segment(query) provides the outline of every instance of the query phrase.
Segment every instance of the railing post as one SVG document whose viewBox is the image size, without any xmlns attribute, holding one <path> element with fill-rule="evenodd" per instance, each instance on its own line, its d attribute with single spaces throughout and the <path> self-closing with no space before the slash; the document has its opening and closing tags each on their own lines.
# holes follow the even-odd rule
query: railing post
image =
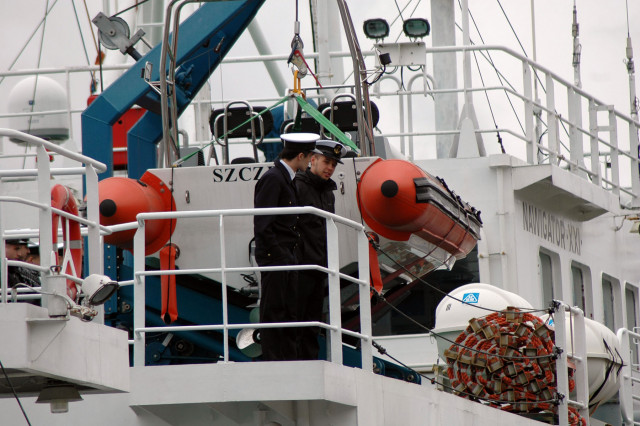
<svg viewBox="0 0 640 426">
<path fill-rule="evenodd" d="M 617 135 L 617 122 L 614 109 L 610 104 L 607 108 L 609 121 L 610 145 L 612 146 L 611 151 L 611 178 L 614 186 L 613 193 L 618 196 L 620 195 L 620 180 L 619 157 L 619 151 Z"/>
<path fill-rule="evenodd" d="M 50 163 L 48 154 L 43 145 L 38 145 L 37 150 L 38 173 L 37 177 L 38 195 L 38 201 L 42 204 L 51 206 L 51 186 Z M 41 261 L 41 265 L 48 270 L 51 266 L 53 250 L 52 243 L 52 217 L 50 209 L 40 209 L 39 214 L 39 227 L 40 233 L 39 237 Z M 43 292 L 50 292 L 49 278 L 51 273 L 41 274 L 41 286 Z M 54 296 L 42 295 L 42 307 L 48 307 L 48 300 Z"/>
<path fill-rule="evenodd" d="M 4 227 L 2 221 L 2 210 L 0 207 L 0 289 L 1 293 L 0 298 L 0 303 L 7 303 L 8 277 L 8 272 L 6 256 L 6 249 L 4 237 Z"/>
<path fill-rule="evenodd" d="M 598 135 L 599 129 L 598 130 L 597 115 L 598 109 L 593 99 L 589 99 L 589 124 L 591 159 L 591 170 L 594 175 L 592 179 L 594 183 L 601 187 L 602 184 L 602 175 L 600 165 Z"/>
<path fill-rule="evenodd" d="M 85 167 L 87 207 L 87 219 L 96 225 L 88 226 L 88 231 L 89 269 L 88 267 L 89 274 L 103 274 L 103 260 L 102 245 L 100 236 L 99 219 L 98 182 L 98 177 L 95 168 L 91 165 L 87 164 Z"/>
<path fill-rule="evenodd" d="M 621 369 L 621 385 L 619 393 L 620 404 L 622 419 L 626 426 L 630 426 L 634 424 L 634 415 L 633 398 L 632 385 L 631 354 L 629 330 L 622 328 L 617 331 L 616 334 L 620 343 L 620 350 L 623 363 Z"/>
<path fill-rule="evenodd" d="M 631 207 L 640 207 L 640 165 L 637 159 L 640 158 L 639 148 L 638 129 L 633 122 L 629 122 L 630 155 L 637 160 L 631 160 L 631 185 L 634 196 L 631 202 Z"/>
<path fill-rule="evenodd" d="M 225 237 L 224 228 L 224 216 L 220 213 L 219 220 L 220 235 L 221 271 L 222 301 L 223 341 L 223 350 L 224 362 L 229 362 L 228 323 L 227 291 L 226 270 L 225 272 L 226 264 Z"/>
<path fill-rule="evenodd" d="M 584 168 L 583 138 L 582 133 L 577 129 L 582 128 L 582 119 L 581 98 L 575 91 L 572 86 L 567 87 L 569 123 L 570 149 L 570 170 L 574 173 L 585 176 L 584 172 L 573 165 L 574 163 Z"/>
<path fill-rule="evenodd" d="M 371 294 L 370 285 L 365 285 L 359 284 L 359 291 L 360 319 L 360 333 L 368 338 L 361 340 L 362 371 L 373 372 L 372 332 L 371 321 Z M 370 279 L 369 260 L 369 251 L 368 240 L 363 230 L 358 233 L 358 278 L 368 284 Z"/>
<path fill-rule="evenodd" d="M 575 346 L 575 351 L 580 359 L 576 361 L 575 381 L 576 401 L 584 405 L 579 409 L 579 413 L 588 423 L 589 415 L 589 387 L 587 374 L 588 362 L 587 358 L 586 335 L 585 322 L 584 313 L 580 310 L 575 316 L 573 322 L 574 326 L 572 331 L 574 335 L 573 341 Z"/>
<path fill-rule="evenodd" d="M 338 231 L 336 225 L 332 219 L 326 218 L 327 240 L 327 252 L 328 268 L 330 271 L 328 278 L 329 302 L 329 318 L 332 328 L 328 334 L 329 342 L 329 346 L 328 359 L 332 362 L 342 365 L 342 338 L 340 284 L 340 280 L 337 272 L 340 268 L 339 261 Z"/>
<path fill-rule="evenodd" d="M 523 67 L 523 85 L 525 101 L 524 103 L 525 113 L 525 128 L 527 143 L 527 164 L 536 164 L 538 158 L 536 154 L 538 141 L 536 139 L 534 131 L 534 112 L 533 101 L 531 68 L 527 62 L 523 61 L 522 63 Z"/>
<path fill-rule="evenodd" d="M 134 305 L 133 309 L 134 347 L 133 346 L 134 358 L 133 363 L 134 367 L 139 367 L 144 366 L 145 360 L 145 334 L 134 331 L 145 326 L 145 312 L 146 308 L 145 287 L 145 275 L 136 275 L 140 272 L 145 271 L 145 227 L 146 223 L 143 221 L 139 221 L 139 225 L 134 237 L 134 250 L 133 254 L 134 266 Z"/>
<path fill-rule="evenodd" d="M 565 306 L 561 301 L 555 305 L 559 307 L 554 316 L 555 342 L 555 346 L 559 353 L 556 360 L 556 375 L 558 403 L 558 417 L 560 426 L 568 426 L 568 408 L 569 392 L 568 375 L 567 350 L 566 345 L 565 310 Z"/>
<path fill-rule="evenodd" d="M 556 164 L 559 151 L 558 136 L 558 119 L 556 115 L 555 108 L 554 80 L 551 74 L 546 73 L 546 97 L 547 119 L 547 128 L 549 163 L 552 164 Z"/>
</svg>

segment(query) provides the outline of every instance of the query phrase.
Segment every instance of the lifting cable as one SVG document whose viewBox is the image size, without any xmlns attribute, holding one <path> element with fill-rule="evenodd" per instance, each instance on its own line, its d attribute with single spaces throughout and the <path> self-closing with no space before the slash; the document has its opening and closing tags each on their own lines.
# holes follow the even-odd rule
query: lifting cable
<svg viewBox="0 0 640 426">
<path fill-rule="evenodd" d="M 78 29 L 86 60 L 89 67 L 91 64 L 89 57 L 88 52 L 82 30 L 77 10 L 75 4 L 75 0 L 72 0 L 71 2 L 74 12 Z M 93 94 L 97 90 L 96 86 L 95 71 L 90 71 L 91 78 L 90 91 Z M 93 31 L 91 31 L 91 35 L 92 35 L 97 54 L 96 62 L 98 61 L 102 62 L 101 54 Z M 84 4 L 87 17 L 89 24 L 90 29 L 91 27 L 91 22 L 86 2 L 86 0 L 84 0 Z"/>
<path fill-rule="evenodd" d="M 45 14 L 45 17 L 40 20 L 40 21 L 28 38 L 22 47 L 19 52 L 9 66 L 7 70 L 11 70 L 23 53 L 39 29 L 43 24 L 45 22 L 46 18 L 56 4 L 58 0 L 54 0 L 53 2 Z M 6 77 L 7 76 L 2 76 L 0 79 L 0 85 Z"/>
<path fill-rule="evenodd" d="M 486 59 L 495 71 L 501 86 L 504 84 L 501 74 L 498 72 L 490 52 L 488 50 L 487 53 L 488 58 L 481 52 L 482 56 Z M 525 133 L 523 125 L 507 92 L 505 91 L 505 95 L 523 133 Z M 469 9 L 469 15 L 482 44 L 486 44 L 473 15 Z M 498 129 L 498 127 L 490 100 L 489 99 L 488 92 L 485 90 L 484 92 L 496 130 Z M 473 51 L 474 58 L 483 87 L 486 87 L 477 56 L 476 51 Z M 499 130 L 497 133 L 497 139 L 502 153 L 506 153 Z M 460 0 L 458 0 L 461 10 L 462 8 Z"/>
<path fill-rule="evenodd" d="M 49 0 L 47 0 L 45 6 L 45 13 L 42 22 L 42 30 L 40 40 L 40 44 L 38 52 L 38 57 L 37 62 L 36 69 L 39 69 L 41 62 L 43 49 L 45 32 L 46 28 L 46 22 L 48 15 L 50 11 L 49 6 Z M 38 75 L 36 75 L 33 88 L 32 96 L 31 98 L 33 101 L 30 106 L 30 113 L 33 114 L 36 102 L 35 102 L 38 83 Z M 26 166 L 26 155 L 30 145 L 29 143 L 25 143 L 25 149 L 22 166 L 23 170 Z M 30 133 L 33 120 L 33 115 L 29 115 L 28 121 L 28 125 L 26 133 Z"/>
<path fill-rule="evenodd" d="M 16 392 L 15 388 L 10 379 L 2 362 L 0 360 L 0 369 L 1 369 L 6 380 L 13 394 L 28 425 L 31 426 L 31 423 Z"/>
<path fill-rule="evenodd" d="M 132 9 L 136 8 L 149 1 L 150 0 L 143 0 L 141 1 L 136 1 L 136 3 L 135 4 L 120 11 L 111 16 L 111 17 L 115 17 L 128 11 Z"/>
</svg>

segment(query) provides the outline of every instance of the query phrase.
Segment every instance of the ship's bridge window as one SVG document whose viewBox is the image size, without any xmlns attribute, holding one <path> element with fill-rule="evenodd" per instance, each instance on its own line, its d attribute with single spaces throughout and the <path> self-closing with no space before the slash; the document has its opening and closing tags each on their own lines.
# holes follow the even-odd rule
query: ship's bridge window
<svg viewBox="0 0 640 426">
<path fill-rule="evenodd" d="M 547 305 L 552 301 L 550 300 L 561 298 L 561 292 L 558 288 L 560 281 L 559 272 L 560 274 L 559 258 L 558 254 L 545 249 L 541 248 L 539 252 L 539 274 L 542 286 L 542 305 Z"/>
<path fill-rule="evenodd" d="M 593 318 L 593 307 L 591 295 L 592 294 L 591 277 L 590 269 L 587 267 L 576 262 L 572 262 L 571 267 L 573 305 L 578 307 L 583 310 L 585 317 Z"/>
<path fill-rule="evenodd" d="M 616 311 L 621 312 L 621 306 L 617 306 L 619 303 L 619 295 L 620 284 L 619 280 L 605 274 L 602 275 L 602 289 L 603 311 L 603 324 L 613 331 L 617 329 L 617 324 L 620 320 L 616 315 Z"/>
</svg>

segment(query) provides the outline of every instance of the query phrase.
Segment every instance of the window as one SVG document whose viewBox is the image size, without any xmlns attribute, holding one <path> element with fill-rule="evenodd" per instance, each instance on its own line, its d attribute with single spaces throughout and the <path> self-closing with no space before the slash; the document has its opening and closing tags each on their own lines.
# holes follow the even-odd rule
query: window
<svg viewBox="0 0 640 426">
<path fill-rule="evenodd" d="M 585 312 L 586 300 L 582 270 L 572 264 L 571 268 L 572 282 L 573 305 L 579 307 Z"/>
<path fill-rule="evenodd" d="M 592 290 L 590 269 L 586 266 L 573 261 L 571 265 L 572 291 L 572 299 L 573 305 L 578 307 L 583 310 L 585 317 L 589 318 L 593 318 Z"/>
<path fill-rule="evenodd" d="M 635 289 L 627 285 L 625 290 L 626 312 L 626 326 L 629 330 L 633 330 L 637 325 L 637 318 L 636 293 Z"/>
<path fill-rule="evenodd" d="M 544 303 L 550 302 L 554 297 L 553 287 L 552 268 L 552 263 L 551 258 L 547 253 L 540 252 L 540 274 L 542 282 L 543 300 Z"/>
<path fill-rule="evenodd" d="M 606 327 L 615 332 L 616 328 L 616 323 L 615 296 L 614 289 L 619 289 L 619 283 L 614 279 L 603 274 L 602 281 L 603 312 L 604 314 L 603 322 Z"/>
<path fill-rule="evenodd" d="M 637 331 L 633 329 L 637 326 L 637 289 L 631 285 L 627 284 L 625 290 L 626 319 L 626 327 L 630 330 Z M 632 362 L 637 364 L 639 362 L 638 345 L 634 344 L 632 347 Z"/>
<path fill-rule="evenodd" d="M 542 287 L 542 304 L 547 305 L 554 299 L 562 299 L 561 292 L 557 286 L 558 286 L 561 281 L 560 275 L 559 257 L 557 254 L 545 249 L 540 249 L 539 254 L 539 271 Z"/>
</svg>

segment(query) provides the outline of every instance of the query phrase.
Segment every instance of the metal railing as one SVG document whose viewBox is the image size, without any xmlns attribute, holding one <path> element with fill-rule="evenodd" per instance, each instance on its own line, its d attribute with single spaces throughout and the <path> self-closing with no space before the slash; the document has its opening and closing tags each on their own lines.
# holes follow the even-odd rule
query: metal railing
<svg viewBox="0 0 640 426">
<path fill-rule="evenodd" d="M 360 339 L 361 343 L 362 369 L 366 371 L 372 371 L 373 365 L 368 248 L 368 243 L 363 224 L 311 207 L 295 207 L 289 208 L 240 209 L 144 213 L 137 215 L 137 228 L 134 238 L 133 252 L 134 262 L 134 302 L 133 319 L 134 323 L 133 358 L 133 366 L 143 366 L 145 361 L 145 334 L 152 332 L 164 332 L 198 330 L 221 330 L 223 334 L 223 362 L 229 362 L 229 330 L 248 328 L 295 327 L 320 327 L 327 330 L 329 339 L 328 357 L 331 362 L 342 364 L 342 334 L 348 335 Z M 329 302 L 329 324 L 322 322 L 307 322 L 231 324 L 228 318 L 227 273 L 245 272 L 274 271 L 280 270 L 317 270 L 328 274 Z M 327 268 L 316 265 L 227 267 L 226 260 L 225 218 L 239 216 L 268 215 L 279 215 L 282 214 L 314 214 L 322 217 L 326 220 L 327 240 Z M 145 327 L 145 278 L 149 276 L 217 273 L 218 272 L 221 276 L 222 300 L 222 324 L 216 324 L 189 326 Z M 147 221 L 162 219 L 180 219 L 185 220 L 206 217 L 219 217 L 220 267 L 213 268 L 145 271 L 145 226 Z M 359 285 L 360 319 L 360 333 L 343 329 L 341 323 L 340 279 L 346 280 Z M 337 224 L 343 225 L 356 232 L 358 252 L 358 279 L 340 272 L 339 257 L 339 235 Z"/>
<path fill-rule="evenodd" d="M 394 96 L 399 98 L 397 113 L 400 132 L 383 136 L 399 138 L 401 151 L 413 159 L 415 140 L 419 136 L 421 144 L 429 137 L 452 135 L 459 137 L 460 132 L 457 128 L 415 132 L 413 125 L 417 111 L 425 110 L 421 105 L 418 109 L 414 108 L 412 99 L 416 96 L 427 97 L 448 94 L 468 95 L 476 93 L 504 92 L 510 103 L 514 99 L 518 104 L 513 109 L 519 108 L 524 123 L 518 131 L 503 126 L 497 129 L 494 123 L 484 125 L 480 122 L 476 134 L 494 133 L 498 132 L 512 136 L 516 144 L 507 153 L 520 157 L 529 164 L 551 164 L 562 165 L 572 172 L 619 195 L 625 194 L 631 198 L 631 205 L 640 207 L 640 182 L 638 152 L 638 129 L 640 125 L 637 118 L 620 112 L 610 105 L 596 98 L 550 70 L 513 50 L 502 46 L 479 45 L 473 46 L 426 48 L 427 55 L 433 55 L 435 61 L 438 53 L 501 52 L 518 63 L 522 70 L 518 89 L 511 85 L 502 84 L 483 87 L 471 87 L 469 80 L 463 88 L 440 88 L 415 90 L 411 88 L 416 79 L 425 78 L 422 73 L 409 78 L 408 89 L 394 76 L 384 76 L 376 85 L 373 92 L 374 97 Z M 534 99 L 533 79 L 543 80 L 546 93 L 543 100 Z M 397 90 L 381 91 L 381 83 L 386 80 L 395 81 L 398 86 Z M 556 85 L 567 93 L 561 100 L 557 95 Z M 561 133 L 566 133 L 567 145 L 562 143 Z M 625 138 L 619 128 L 627 130 Z M 408 136 L 408 150 L 405 142 Z M 503 124 L 504 118 L 497 121 Z"/>
<path fill-rule="evenodd" d="M 640 422 L 635 421 L 634 416 L 634 406 L 639 406 L 635 403 L 640 401 L 640 392 L 633 392 L 633 388 L 640 382 L 640 366 L 637 362 L 637 355 L 640 348 L 640 335 L 638 332 L 629 330 L 621 327 L 616 334 L 621 344 L 621 354 L 623 361 L 621 380 L 621 385 L 619 393 L 621 413 L 623 422 L 625 426 L 636 425 L 640 425 Z"/>
<path fill-rule="evenodd" d="M 579 413 L 589 425 L 589 396 L 587 366 L 586 331 L 583 311 L 576 307 L 571 307 L 565 303 L 556 301 L 556 305 L 559 309 L 554 317 L 555 345 L 558 349 L 556 363 L 556 374 L 558 398 L 558 409 L 559 425 L 568 426 L 568 410 L 569 406 L 577 408 Z M 570 400 L 568 369 L 568 358 L 575 363 L 575 384 L 576 400 Z M 565 312 L 569 313 L 571 324 L 569 331 L 572 339 L 567 339 L 566 319 Z M 571 346 L 566 342 L 571 341 Z"/>
<path fill-rule="evenodd" d="M 0 258 L 1 262 L 0 283 L 0 303 L 7 303 L 7 293 L 8 265 L 30 268 L 40 272 L 42 285 L 40 291 L 44 294 L 51 293 L 52 266 L 53 240 L 53 230 L 52 213 L 86 226 L 86 233 L 88 237 L 88 245 L 89 273 L 101 274 L 103 266 L 101 228 L 99 224 L 98 195 L 98 172 L 106 171 L 106 166 L 102 163 L 37 137 L 10 129 L 0 129 L 0 137 L 5 136 L 36 146 L 37 156 L 37 169 L 0 170 L 0 186 L 2 177 L 31 176 L 36 178 L 38 197 L 37 201 L 20 197 L 0 196 L 0 210 L 8 204 L 14 203 L 39 209 L 38 235 L 41 258 L 40 267 L 23 262 L 6 259 L 5 239 L 21 237 L 32 237 L 32 232 L 27 231 L 23 233 L 5 232 L 0 215 Z M 87 219 L 69 213 L 51 206 L 52 174 L 81 174 L 86 178 L 87 197 Z M 78 162 L 84 166 L 57 171 L 51 169 L 47 150 Z M 61 273 L 56 275 L 78 282 L 80 278 Z M 65 247 L 69 247 L 69 241 L 65 241 Z M 79 271 L 77 265 L 74 270 Z M 102 230 L 109 233 L 107 229 Z"/>
</svg>

